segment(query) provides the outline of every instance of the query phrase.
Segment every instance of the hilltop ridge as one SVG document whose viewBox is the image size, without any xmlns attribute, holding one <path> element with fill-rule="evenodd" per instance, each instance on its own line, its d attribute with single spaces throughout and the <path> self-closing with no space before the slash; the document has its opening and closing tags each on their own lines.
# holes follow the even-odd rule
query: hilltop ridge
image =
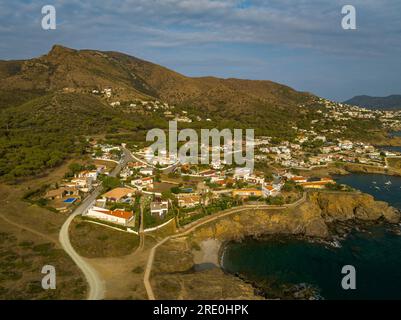
<svg viewBox="0 0 401 320">
<path fill-rule="evenodd" d="M 191 78 L 150 62 L 118 52 L 90 50 L 77 50 L 58 45 L 54 45 L 48 53 L 37 58 L 26 60 L 0 62 L 0 85 L 3 90 L 60 90 L 64 88 L 87 89 L 109 87 L 118 88 L 123 96 L 142 98 L 147 96 L 160 99 L 172 104 L 189 103 L 216 110 L 216 105 L 223 107 L 230 104 L 230 108 L 237 108 L 258 103 L 266 104 L 270 107 L 284 105 L 288 106 L 310 99 L 310 94 L 298 92 L 286 86 L 269 81 L 232 79 L 221 79 L 213 77 L 207 77 Z"/>
<path fill-rule="evenodd" d="M 356 96 L 344 102 L 345 103 L 358 106 L 365 107 L 370 109 L 389 110 L 401 110 L 401 95 L 392 95 L 385 97 L 376 97 L 365 95 L 359 95 L 361 96 Z"/>
</svg>

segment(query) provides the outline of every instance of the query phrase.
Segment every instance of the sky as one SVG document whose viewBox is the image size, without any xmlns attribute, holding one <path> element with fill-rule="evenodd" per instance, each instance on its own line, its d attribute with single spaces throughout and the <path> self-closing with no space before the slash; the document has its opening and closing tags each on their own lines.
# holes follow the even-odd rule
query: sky
<svg viewBox="0 0 401 320">
<path fill-rule="evenodd" d="M 401 93 L 401 0 L 142 0 L 58 0 L 54 1 L 0 0 L 0 59 L 4 60 L 32 58 L 47 53 L 55 43 L 77 49 L 91 49 L 120 51 L 164 66 L 189 76 L 215 76 L 225 78 L 263 79 L 282 83 L 301 91 L 307 91 L 332 100 L 342 101 L 357 95 L 383 96 Z M 41 25 L 43 15 L 40 11 L 44 5 L 53 5 L 56 10 L 56 30 L 44 30 Z M 341 12 L 343 5 L 353 5 L 356 10 L 356 30 L 344 30 L 340 24 L 344 16 Z"/>
</svg>

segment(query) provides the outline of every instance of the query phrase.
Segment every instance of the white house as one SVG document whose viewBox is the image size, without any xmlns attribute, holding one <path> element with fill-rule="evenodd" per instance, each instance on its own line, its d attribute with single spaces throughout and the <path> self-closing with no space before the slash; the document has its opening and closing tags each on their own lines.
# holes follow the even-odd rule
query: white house
<svg viewBox="0 0 401 320">
<path fill-rule="evenodd" d="M 83 171 L 82 171 L 75 175 L 76 178 L 90 178 L 94 181 L 96 181 L 98 177 L 99 173 L 99 170 L 94 170 L 90 171 L 87 170 Z"/>
<path fill-rule="evenodd" d="M 351 150 L 353 148 L 353 144 L 352 142 L 348 140 L 343 140 L 345 141 L 340 141 L 338 145 L 341 149 L 346 150 Z"/>
<path fill-rule="evenodd" d="M 74 178 L 76 179 L 72 179 L 71 182 L 66 184 L 66 186 L 71 187 L 75 187 L 79 189 L 81 191 L 85 193 L 90 192 L 92 189 L 92 178 Z"/>
<path fill-rule="evenodd" d="M 263 184 L 262 187 L 263 196 L 266 197 L 272 196 L 276 196 L 279 192 L 281 190 L 276 189 L 275 187 L 271 185 L 267 185 Z"/>
<path fill-rule="evenodd" d="M 249 178 L 249 177 L 251 173 L 251 169 L 249 168 L 244 167 L 240 168 L 236 168 L 233 177 L 236 180 L 245 179 Z"/>
<path fill-rule="evenodd" d="M 246 176 L 245 179 L 247 182 L 255 184 L 263 184 L 265 180 L 264 177 L 258 176 L 251 174 L 253 175 Z"/>
<path fill-rule="evenodd" d="M 93 206 L 95 207 L 92 207 L 87 211 L 85 215 L 89 217 L 106 221 L 126 226 L 134 217 L 133 212 L 131 212 L 125 211 L 121 209 L 117 209 L 113 211 L 98 207 Z"/>
<path fill-rule="evenodd" d="M 131 181 L 131 184 L 139 189 L 146 188 L 152 188 L 153 186 L 153 182 L 154 182 L 152 177 L 144 177 L 142 178 L 136 179 Z"/>
<path fill-rule="evenodd" d="M 120 176 L 123 180 L 125 180 L 133 174 L 133 171 L 132 170 L 128 168 L 124 168 L 122 171 L 121 169 Z"/>
<path fill-rule="evenodd" d="M 294 176 L 289 179 L 290 180 L 291 180 L 295 182 L 296 183 L 306 183 L 308 181 L 306 177 L 300 176 Z"/>
<path fill-rule="evenodd" d="M 141 168 L 139 172 L 140 174 L 145 175 L 153 175 L 153 168 L 147 167 L 145 168 Z"/>
<path fill-rule="evenodd" d="M 178 201 L 178 206 L 184 208 L 192 208 L 200 204 L 201 204 L 201 198 L 199 195 L 195 194 L 179 194 L 176 196 Z"/>
<path fill-rule="evenodd" d="M 160 202 L 152 202 L 150 205 L 150 211 L 152 215 L 157 215 L 160 217 L 161 217 L 165 216 L 168 212 L 168 201 L 162 201 Z"/>
</svg>

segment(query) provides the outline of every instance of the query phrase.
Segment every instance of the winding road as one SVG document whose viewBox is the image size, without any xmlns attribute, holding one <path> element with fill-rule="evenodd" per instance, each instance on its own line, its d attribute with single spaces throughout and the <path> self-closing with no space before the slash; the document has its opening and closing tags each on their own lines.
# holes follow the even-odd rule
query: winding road
<svg viewBox="0 0 401 320">
<path fill-rule="evenodd" d="M 101 193 L 102 189 L 101 185 L 96 188 L 66 220 L 61 229 L 59 235 L 59 241 L 62 247 L 80 269 L 83 273 L 87 281 L 89 288 L 87 299 L 90 300 L 100 300 L 104 299 L 106 290 L 104 281 L 100 277 L 96 270 L 82 257 L 75 251 L 71 244 L 69 237 L 69 228 L 71 223 L 75 217 L 85 212 L 92 204 Z M 116 177 L 126 163 L 132 159 L 127 149 L 123 149 L 125 155 L 124 160 L 117 165 L 111 173 L 110 176 Z"/>
<path fill-rule="evenodd" d="M 280 205 L 245 205 L 225 210 L 218 213 L 214 215 L 205 217 L 199 220 L 197 220 L 181 228 L 179 232 L 173 235 L 168 236 L 155 245 L 150 251 L 144 275 L 143 281 L 149 300 L 156 300 L 150 281 L 151 272 L 153 265 L 154 259 L 157 248 L 162 245 L 170 239 L 184 236 L 188 234 L 197 228 L 211 222 L 233 214 L 252 209 L 255 210 L 260 210 L 285 209 L 292 208 L 298 206 L 302 204 L 306 201 L 308 193 L 304 192 L 301 198 L 296 201 L 292 203 L 279 206 Z"/>
<path fill-rule="evenodd" d="M 69 237 L 69 227 L 73 219 L 78 215 L 85 211 L 89 206 L 91 202 L 86 206 L 81 205 L 74 213 L 70 215 L 63 225 L 60 231 L 59 238 L 61 245 L 66 252 L 72 259 L 81 270 L 86 278 L 89 288 L 87 299 L 90 300 L 99 300 L 104 299 L 105 293 L 105 285 L 94 268 L 81 257 L 74 249 L 71 244 Z"/>
<path fill-rule="evenodd" d="M 69 236 L 69 228 L 73 220 L 76 216 L 81 215 L 90 207 L 103 190 L 101 185 L 96 188 L 66 220 L 61 229 L 59 235 L 59 241 L 62 247 L 80 269 L 83 273 L 87 281 L 89 288 L 87 300 L 101 300 L 105 298 L 106 288 L 105 283 L 100 277 L 98 273 L 85 258 L 81 257 L 74 249 L 71 244 Z M 150 251 L 147 261 L 144 277 L 144 285 L 149 299 L 154 301 L 155 297 L 150 282 L 150 276 L 156 250 L 160 246 L 171 238 L 182 236 L 191 232 L 195 229 L 205 224 L 228 215 L 251 209 L 261 209 L 286 208 L 298 205 L 306 200 L 306 194 L 304 193 L 302 198 L 291 204 L 282 206 L 260 205 L 252 205 L 237 207 L 223 211 L 216 215 L 193 222 L 182 228 L 180 232 L 172 236 L 168 236 L 154 246 Z M 136 159 L 129 150 L 123 148 L 124 154 L 124 158 L 111 173 L 110 176 L 116 177 L 125 166 L 128 162 Z M 142 202 L 141 204 L 141 220 L 139 233 L 140 237 L 140 244 L 137 251 L 142 251 L 144 247 L 143 212 Z"/>
</svg>

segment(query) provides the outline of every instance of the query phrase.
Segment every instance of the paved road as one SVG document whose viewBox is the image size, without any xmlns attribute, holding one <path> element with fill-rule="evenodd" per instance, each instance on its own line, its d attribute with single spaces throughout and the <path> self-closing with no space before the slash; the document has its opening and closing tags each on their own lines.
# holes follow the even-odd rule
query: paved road
<svg viewBox="0 0 401 320">
<path fill-rule="evenodd" d="M 85 212 L 92 204 L 101 193 L 102 189 L 102 185 L 95 189 L 67 219 L 60 230 L 59 240 L 62 247 L 82 271 L 87 281 L 89 288 L 87 299 L 90 300 L 100 300 L 105 298 L 105 284 L 96 271 L 88 262 L 77 253 L 72 246 L 69 237 L 69 228 L 71 223 L 75 217 Z M 116 176 L 126 164 L 130 160 L 126 150 L 124 150 L 125 156 L 123 162 L 118 164 L 109 176 Z"/>
<path fill-rule="evenodd" d="M 127 157 L 131 159 L 132 161 L 136 161 L 142 163 L 148 167 L 150 167 L 156 169 L 156 166 L 153 165 L 149 163 L 137 156 L 132 152 L 125 148 L 126 149 L 123 149 Z M 177 162 L 173 164 L 168 166 L 169 167 L 161 168 L 160 170 L 162 173 L 167 174 L 174 171 L 179 165 L 180 163 L 178 160 Z"/>
</svg>

